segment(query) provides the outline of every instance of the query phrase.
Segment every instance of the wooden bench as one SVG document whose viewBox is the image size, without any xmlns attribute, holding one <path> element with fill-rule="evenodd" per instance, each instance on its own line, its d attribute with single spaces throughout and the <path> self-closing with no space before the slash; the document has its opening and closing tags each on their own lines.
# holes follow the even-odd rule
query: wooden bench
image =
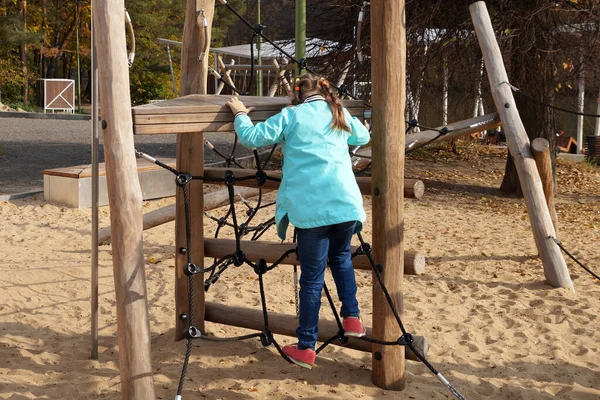
<svg viewBox="0 0 600 400">
<path fill-rule="evenodd" d="M 572 138 L 573 137 L 563 136 L 557 136 L 556 139 L 556 146 L 558 150 L 565 153 L 576 154 L 577 152 L 577 141 Z"/>
<path fill-rule="evenodd" d="M 84 165 L 43 170 L 44 180 L 44 200 L 79 208 L 87 208 L 92 206 L 92 172 L 91 165 Z M 137 161 L 137 168 L 144 201 L 145 200 L 174 196 L 176 188 L 175 177 L 173 173 L 155 164 L 140 158 Z M 100 162 L 99 167 L 99 205 L 108 205 L 105 164 Z M 161 159 L 162 162 L 175 168 L 175 159 Z"/>
</svg>

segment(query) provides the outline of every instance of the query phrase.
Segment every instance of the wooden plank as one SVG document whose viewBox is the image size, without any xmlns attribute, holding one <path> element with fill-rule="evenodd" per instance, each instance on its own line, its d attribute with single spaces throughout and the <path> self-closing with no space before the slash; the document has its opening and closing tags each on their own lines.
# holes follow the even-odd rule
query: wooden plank
<svg viewBox="0 0 600 400">
<path fill-rule="evenodd" d="M 107 185 L 109 197 L 111 223 L 115 228 L 112 245 L 113 270 L 116 299 L 121 399 L 150 400 L 155 399 L 151 355 L 151 342 L 142 238 L 142 195 L 136 167 L 133 138 L 130 133 L 132 128 L 127 58 L 124 52 L 126 45 L 123 11 L 124 0 L 110 1 L 93 1 L 93 13 L 97 51 L 102 56 L 98 58 L 99 86 L 103 124 L 103 136 Z"/>
<path fill-rule="evenodd" d="M 174 134 L 187 133 L 210 132 L 233 132 L 234 128 L 233 124 L 234 118 L 232 112 L 220 113 L 176 114 L 154 114 L 138 115 L 134 116 L 135 121 L 134 128 L 134 134 L 138 135 L 143 134 Z M 254 123 L 262 122 L 268 118 L 278 113 L 280 109 L 270 111 L 264 111 L 254 112 L 250 115 Z M 350 115 L 362 118 L 363 108 L 348 108 Z M 137 123 L 139 117 L 142 123 Z"/>
<path fill-rule="evenodd" d="M 214 113 L 191 113 L 169 114 L 148 114 L 136 115 L 134 123 L 139 126 L 140 125 L 171 124 L 186 124 L 195 123 L 218 122 L 233 122 L 234 116 L 228 109 L 227 112 L 222 111 Z M 254 111 L 249 115 L 254 122 L 263 121 L 278 113 L 281 109 L 269 111 Z M 349 108 L 348 110 L 352 116 L 358 116 L 362 117 L 363 108 Z"/>
<path fill-rule="evenodd" d="M 404 186 L 404 170 L 405 124 L 406 68 L 405 5 L 404 0 L 392 0 L 384 2 L 371 2 L 372 101 L 373 109 L 372 130 L 374 139 L 372 145 L 373 158 L 372 177 L 372 212 L 373 224 L 372 231 L 373 253 L 376 262 L 383 266 L 382 278 L 399 313 L 403 312 L 404 307 L 403 300 L 404 219 L 403 214 Z M 376 386 L 389 390 L 402 390 L 405 386 L 405 364 L 404 347 L 373 345 L 372 370 L 372 381 Z M 401 334 L 400 330 L 384 294 L 374 276 L 373 283 L 373 336 L 388 341 L 396 340 Z"/>
<path fill-rule="evenodd" d="M 270 264 L 275 262 L 284 254 L 288 251 L 296 248 L 296 244 L 292 243 L 284 243 L 260 241 L 252 241 L 246 240 L 241 242 L 241 247 L 248 259 L 254 261 L 260 258 L 264 258 Z M 204 244 L 205 256 L 219 258 L 233 253 L 236 248 L 234 239 L 205 238 Z M 422 275 L 425 271 L 425 256 L 421 253 L 417 251 L 408 251 L 404 253 L 404 272 L 409 275 Z M 361 270 L 371 270 L 371 265 L 367 257 L 363 256 L 357 256 L 352 260 L 355 268 Z M 287 265 L 299 265 L 299 261 L 294 253 L 285 258 L 281 263 Z M 357 246 L 352 246 L 353 253 L 357 250 Z"/>
<path fill-rule="evenodd" d="M 65 177 L 78 179 L 92 177 L 92 166 L 88 164 L 89 165 L 83 165 L 59 168 L 42 170 L 44 175 Z M 162 169 L 163 168 L 142 158 L 138 158 L 136 161 L 137 165 L 137 170 L 138 172 Z M 158 159 L 162 162 L 171 167 L 175 167 L 176 163 L 175 159 L 169 158 L 167 159 Z M 106 176 L 105 163 L 99 163 L 99 176 Z"/>
<path fill-rule="evenodd" d="M 214 113 L 227 110 L 225 103 L 233 96 L 229 95 L 206 95 L 192 94 L 177 98 L 139 106 L 133 107 L 132 112 L 134 116 L 152 114 L 209 113 Z M 290 97 L 245 96 L 241 98 L 246 106 L 251 107 L 256 107 L 256 111 L 280 110 L 285 107 L 290 105 Z M 363 102 L 358 100 L 345 100 L 341 103 L 347 108 L 363 108 Z"/>
<path fill-rule="evenodd" d="M 498 45 L 488 11 L 484 1 L 471 4 L 469 8 L 484 59 L 493 98 L 502 122 L 507 139 L 508 146 L 515 163 L 528 211 L 533 233 L 537 248 L 543 263 L 546 280 L 554 287 L 565 287 L 574 290 L 568 270 L 560 249 L 551 238 L 556 236 L 544 195 L 543 188 L 537 168 L 531 152 L 530 142 L 516 107 L 512 91 L 508 84 L 509 80 L 504 66 L 502 54 Z"/>
<path fill-rule="evenodd" d="M 262 310 L 240 307 L 230 306 L 211 302 L 206 304 L 206 320 L 217 323 L 232 326 L 261 331 L 264 329 Z M 275 334 L 296 337 L 297 318 L 295 316 L 272 312 L 269 312 L 269 328 Z M 336 321 L 321 319 L 319 321 L 319 333 L 318 340 L 323 342 L 337 334 L 338 329 Z M 348 348 L 359 350 L 366 352 L 372 352 L 372 347 L 371 343 L 352 337 L 348 337 Z M 427 339 L 423 336 L 413 335 L 415 348 L 419 350 L 421 354 L 427 355 L 429 345 Z M 407 348 L 406 355 L 406 359 L 414 361 L 421 361 Z M 367 336 L 372 337 L 373 333 L 371 327 L 367 327 Z M 337 344 L 337 341 L 332 343 Z"/>
</svg>

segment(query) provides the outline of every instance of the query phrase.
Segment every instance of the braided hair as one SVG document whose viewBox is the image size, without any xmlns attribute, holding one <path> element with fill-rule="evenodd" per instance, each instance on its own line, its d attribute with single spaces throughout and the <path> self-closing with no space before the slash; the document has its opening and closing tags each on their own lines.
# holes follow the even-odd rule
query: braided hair
<svg viewBox="0 0 600 400">
<path fill-rule="evenodd" d="M 305 74 L 296 79 L 292 101 L 293 106 L 300 104 L 307 98 L 313 95 L 319 95 L 323 96 L 329 105 L 333 115 L 333 119 L 331 127 L 337 130 L 352 132 L 345 118 L 342 105 L 339 99 L 332 90 L 327 80 L 311 74 Z"/>
</svg>

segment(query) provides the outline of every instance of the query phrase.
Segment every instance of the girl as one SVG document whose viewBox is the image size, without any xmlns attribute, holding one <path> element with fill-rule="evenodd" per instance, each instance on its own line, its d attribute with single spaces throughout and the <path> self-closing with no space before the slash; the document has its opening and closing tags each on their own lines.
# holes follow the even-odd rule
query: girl
<svg viewBox="0 0 600 400">
<path fill-rule="evenodd" d="M 359 337 L 367 333 L 360 319 L 356 294 L 357 290 L 351 257 L 350 244 L 352 235 L 360 230 L 366 218 L 362 203 L 362 197 L 352 171 L 348 145 L 365 145 L 370 139 L 369 132 L 357 118 L 351 116 L 332 91 L 327 81 L 312 75 L 305 75 L 297 79 L 292 100 L 293 106 L 285 108 L 278 114 L 255 126 L 247 115 L 253 109 L 247 109 L 239 99 L 234 97 L 226 103 L 235 115 L 234 127 L 241 143 L 250 148 L 282 143 L 283 161 L 282 179 L 276 201 L 276 224 L 279 237 L 285 239 L 287 227 L 290 222 L 297 228 L 298 256 L 301 264 L 299 326 L 296 331 L 298 339 L 298 345 L 283 347 L 283 351 L 295 364 L 311 369 L 317 356 L 314 350 L 318 335 L 318 322 L 325 268 L 329 263 L 342 306 L 340 313 L 346 335 Z"/>
</svg>

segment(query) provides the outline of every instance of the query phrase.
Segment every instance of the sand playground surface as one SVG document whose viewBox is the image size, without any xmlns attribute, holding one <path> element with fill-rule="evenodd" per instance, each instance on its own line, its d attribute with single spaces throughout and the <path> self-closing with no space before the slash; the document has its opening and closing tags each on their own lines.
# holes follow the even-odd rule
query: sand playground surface
<svg viewBox="0 0 600 400">
<path fill-rule="evenodd" d="M 458 156 L 441 147 L 425 158 L 417 156 L 407 160 L 406 176 L 423 179 L 427 187 L 424 199 L 405 201 L 405 248 L 426 253 L 428 270 L 424 276 L 405 276 L 405 324 L 410 332 L 428 337 L 430 344 L 428 359 L 468 399 L 600 399 L 600 283 L 571 261 L 567 261 L 577 293 L 546 286 L 523 199 L 502 196 L 498 190 L 504 170 L 505 150 L 464 149 Z M 0 399 L 120 399 L 116 314 L 110 245 L 100 247 L 100 359 L 90 360 L 91 210 L 73 209 L 32 198 L 0 203 Z M 406 389 L 402 392 L 385 391 L 371 384 L 371 355 L 331 345 L 321 353 L 313 370 L 302 369 L 283 360 L 272 346 L 264 348 L 258 339 L 231 343 L 195 342 L 183 394 L 184 399 L 443 399 L 453 398 L 424 365 L 408 360 Z M 145 231 L 144 239 L 155 389 L 158 399 L 175 398 L 186 342 L 174 342 L 174 222 Z M 558 236 L 565 247 L 597 274 L 600 270 L 600 175 L 592 169 L 559 162 L 557 211 L 560 222 Z M 208 292 L 206 300 L 253 308 L 260 308 L 258 281 L 250 267 L 230 268 Z M 268 310 L 291 314 L 295 313 L 292 267 L 281 266 L 265 275 Z M 371 325 L 371 273 L 357 271 L 359 299 L 366 325 Z M 242 329 L 207 323 L 208 332 L 216 336 L 234 336 L 250 332 Z M 172 198 L 145 202 L 145 212 L 173 203 Z M 100 209 L 101 227 L 109 224 L 108 206 Z M 206 235 L 211 237 L 217 224 L 207 222 Z M 277 336 L 279 344 L 295 343 L 295 339 Z M 332 319 L 331 311 L 324 306 L 320 316 Z M 370 238 L 370 218 L 365 227 L 365 238 Z M 273 213 L 267 209 L 260 218 L 266 221 Z M 273 229 L 263 239 L 276 240 Z M 371 210 L 370 198 L 365 196 L 365 209 Z M 213 212 L 217 216 L 225 214 L 224 207 Z"/>
</svg>

